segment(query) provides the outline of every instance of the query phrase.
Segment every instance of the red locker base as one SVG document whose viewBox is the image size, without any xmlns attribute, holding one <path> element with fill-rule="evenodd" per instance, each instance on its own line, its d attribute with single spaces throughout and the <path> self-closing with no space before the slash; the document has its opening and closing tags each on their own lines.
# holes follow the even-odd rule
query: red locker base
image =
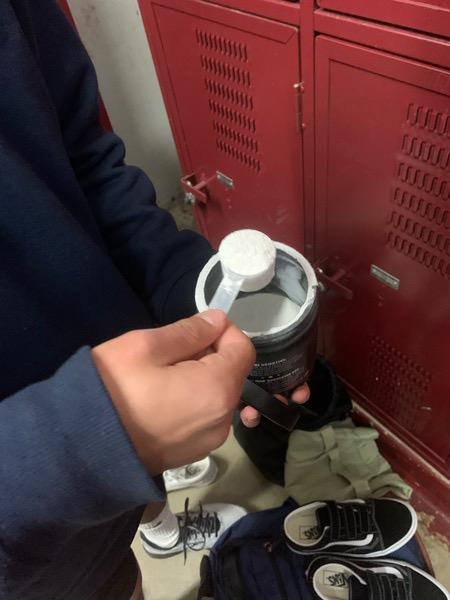
<svg viewBox="0 0 450 600">
<path fill-rule="evenodd" d="M 413 489 L 412 504 L 417 511 L 427 516 L 427 528 L 430 532 L 442 537 L 450 548 L 450 509 L 449 505 L 450 491 L 450 481 L 435 469 L 425 460 L 369 413 L 356 403 L 354 409 L 353 417 L 356 423 L 376 429 L 379 433 L 378 445 L 383 456 L 388 460 L 394 471 L 398 473 Z"/>
</svg>

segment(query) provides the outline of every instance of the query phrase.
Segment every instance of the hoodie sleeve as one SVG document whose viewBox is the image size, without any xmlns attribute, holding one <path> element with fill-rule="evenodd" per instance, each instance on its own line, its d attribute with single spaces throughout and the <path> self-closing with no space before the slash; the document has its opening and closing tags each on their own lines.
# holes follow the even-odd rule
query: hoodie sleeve
<svg viewBox="0 0 450 600">
<path fill-rule="evenodd" d="M 125 149 L 120 137 L 103 130 L 99 123 L 98 88 L 94 68 L 77 35 L 53 1 L 42 0 L 30 4 L 34 22 L 35 42 L 40 66 L 58 114 L 65 145 L 78 180 L 90 204 L 111 257 L 137 293 L 143 298 L 157 322 L 164 324 L 195 313 L 194 294 L 195 284 L 200 271 L 213 252 L 205 238 L 192 231 L 178 231 L 172 216 L 156 206 L 154 186 L 141 170 L 124 164 Z"/>
<path fill-rule="evenodd" d="M 25 388 L 0 402 L 0 542 L 0 598 L 44 598 L 45 589 L 36 588 L 51 563 L 61 564 L 62 574 L 53 573 L 52 584 L 57 589 L 67 584 L 67 570 L 80 568 L 60 559 L 64 548 L 71 554 L 75 538 L 83 531 L 103 532 L 113 522 L 128 523 L 132 514 L 150 502 L 165 500 L 161 478 L 151 478 L 140 461 L 122 425 L 93 362 L 89 348 L 84 347 L 71 357 L 49 378 Z"/>
<path fill-rule="evenodd" d="M 164 499 L 165 493 L 147 473 L 123 427 L 93 362 L 88 348 L 82 348 L 61 366 L 51 378 L 32 385 L 3 400 L 0 404 L 0 455 L 8 459 L 0 461 L 0 562 L 21 556 L 21 548 L 39 538 L 39 532 L 45 532 L 52 537 L 53 546 L 58 548 L 73 529 L 91 527 L 110 520 L 147 503 Z"/>
</svg>

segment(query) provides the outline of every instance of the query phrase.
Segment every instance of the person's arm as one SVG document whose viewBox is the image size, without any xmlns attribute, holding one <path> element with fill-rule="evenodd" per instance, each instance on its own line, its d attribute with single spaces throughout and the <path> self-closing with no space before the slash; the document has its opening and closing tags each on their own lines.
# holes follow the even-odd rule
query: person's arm
<svg viewBox="0 0 450 600">
<path fill-rule="evenodd" d="M 248 338 L 228 321 L 222 311 L 211 311 L 161 328 L 129 332 L 90 349 L 82 348 L 48 379 L 30 386 L 0 402 L 0 584 L 0 598 L 10 597 L 2 586 L 15 585 L 21 578 L 39 581 L 39 573 L 78 531 L 96 526 L 155 500 L 163 500 L 165 495 L 151 476 L 203 457 L 223 442 L 228 434 L 242 383 L 254 359 L 254 350 Z"/>
<path fill-rule="evenodd" d="M 0 402 L 0 598 L 10 597 L 2 587 L 16 579 L 11 573 L 21 574 L 23 578 L 36 574 L 78 529 L 93 527 L 152 501 L 161 500 L 165 495 L 150 476 L 138 456 L 120 420 L 95 366 L 89 348 L 82 348 L 59 368 L 50 378 L 27 387 Z"/>
<path fill-rule="evenodd" d="M 98 119 L 98 91 L 95 71 L 76 34 L 53 2 L 47 0 L 31 4 L 40 66 L 57 112 L 65 145 L 78 181 L 91 207 L 111 257 L 139 295 L 144 298 L 155 319 L 160 323 L 168 323 L 195 312 L 194 295 L 195 283 L 199 272 L 212 253 L 211 247 L 203 237 L 191 231 L 178 231 L 170 214 L 156 206 L 154 189 L 150 181 L 139 168 L 124 165 L 125 146 L 117 136 L 102 129 Z"/>
</svg>

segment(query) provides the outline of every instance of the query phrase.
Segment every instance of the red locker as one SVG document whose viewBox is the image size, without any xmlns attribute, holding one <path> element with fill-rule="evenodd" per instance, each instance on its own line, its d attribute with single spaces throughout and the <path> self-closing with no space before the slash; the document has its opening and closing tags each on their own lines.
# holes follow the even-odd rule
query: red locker
<svg viewBox="0 0 450 600">
<path fill-rule="evenodd" d="M 151 27 L 152 35 L 158 35 L 158 42 L 151 37 L 159 66 L 167 78 L 166 94 L 171 105 L 176 107 L 176 137 L 186 175 L 182 183 L 186 191 L 194 194 L 196 215 L 202 230 L 215 246 L 232 229 L 250 227 L 260 229 L 275 239 L 299 248 L 303 247 L 303 216 L 301 158 L 301 135 L 299 125 L 299 31 L 296 27 L 193 0 L 177 0 L 141 5 L 145 22 Z"/>
<path fill-rule="evenodd" d="M 316 41 L 317 241 L 318 259 L 329 276 L 340 269 L 342 282 L 353 294 L 351 301 L 334 292 L 325 293 L 322 310 L 325 332 L 326 353 L 336 365 L 340 374 L 369 410 L 444 472 L 450 453 L 448 426 L 450 418 L 450 392 L 448 372 L 450 321 L 449 279 L 450 275 L 450 185 L 448 179 L 450 168 L 450 116 L 449 107 L 450 77 L 448 71 L 320 35 Z"/>
<path fill-rule="evenodd" d="M 448 435 L 450 384 L 446 368 L 449 359 L 450 311 L 449 173 L 450 169 L 450 45 L 442 36 L 450 10 L 448 0 L 361 2 L 346 0 L 320 0 L 321 8 L 314 9 L 312 0 L 292 4 L 277 0 L 217 0 L 217 4 L 200 0 L 139 0 L 185 175 L 184 187 L 196 196 L 196 212 L 201 228 L 215 245 L 231 228 L 254 227 L 305 252 L 314 261 L 326 289 L 321 308 L 323 348 L 362 405 L 442 473 L 450 474 L 450 439 Z"/>
</svg>

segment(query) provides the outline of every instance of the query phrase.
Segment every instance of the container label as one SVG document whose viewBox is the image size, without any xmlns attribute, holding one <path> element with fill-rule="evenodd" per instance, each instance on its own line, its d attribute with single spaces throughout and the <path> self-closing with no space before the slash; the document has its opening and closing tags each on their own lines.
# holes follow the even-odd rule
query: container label
<svg viewBox="0 0 450 600">
<path fill-rule="evenodd" d="M 306 371 L 308 362 L 304 356 L 305 352 L 305 348 L 301 346 L 293 346 L 284 351 L 282 358 L 276 358 L 268 354 L 265 356 L 258 356 L 255 364 L 250 374 L 249 379 L 262 387 L 267 391 L 273 393 L 281 393 L 289 391 L 305 381 L 307 375 Z"/>
</svg>

